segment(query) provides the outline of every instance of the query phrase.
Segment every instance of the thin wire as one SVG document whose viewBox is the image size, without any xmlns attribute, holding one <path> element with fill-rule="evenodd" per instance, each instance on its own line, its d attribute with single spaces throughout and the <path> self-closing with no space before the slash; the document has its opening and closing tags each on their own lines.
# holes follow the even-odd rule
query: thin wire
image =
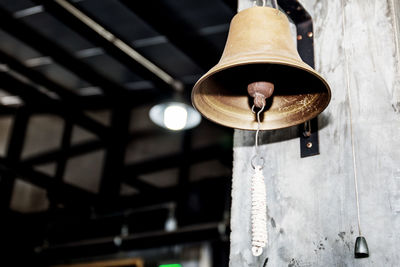
<svg viewBox="0 0 400 267">
<path fill-rule="evenodd" d="M 358 180 L 357 171 L 355 152 L 354 137 L 353 125 L 352 108 L 351 103 L 350 84 L 350 80 L 349 82 L 350 77 L 349 72 L 348 57 L 347 50 L 345 44 L 346 32 L 345 27 L 346 21 L 345 19 L 344 4 L 343 0 L 341 0 L 342 8 L 342 29 L 344 38 L 343 39 L 344 52 L 346 61 L 346 72 L 347 80 L 346 78 L 347 88 L 347 92 L 349 100 L 349 108 L 350 126 L 351 140 L 352 152 L 353 164 L 354 178 L 355 190 L 356 200 L 357 212 L 358 226 L 359 236 L 362 236 L 361 231 L 360 207 L 359 202 Z"/>
<path fill-rule="evenodd" d="M 398 26 L 396 22 L 397 22 L 397 13 L 395 9 L 396 8 L 394 0 L 391 0 L 392 11 L 394 19 L 393 22 L 395 35 L 396 53 L 397 57 L 399 60 L 397 60 L 399 67 L 400 67 L 400 46 L 399 42 L 400 38 L 398 35 L 399 35 L 399 31 Z"/>
<path fill-rule="evenodd" d="M 256 152 L 251 161 L 251 165 L 255 168 L 254 160 L 259 156 L 259 135 L 261 124 L 260 114 L 262 113 L 265 107 L 265 105 L 264 103 L 262 107 L 257 113 L 257 128 L 255 136 L 255 152 Z M 264 158 L 260 156 L 260 160 L 262 160 L 262 162 L 261 166 L 263 167 L 264 163 Z M 254 109 L 255 109 L 255 105 L 253 105 L 252 108 L 252 112 L 255 113 L 256 113 Z"/>
<path fill-rule="evenodd" d="M 261 124 L 260 115 L 264 109 L 265 108 L 265 104 L 264 103 L 262 107 L 257 113 L 257 128 L 255 138 L 255 146 L 257 153 L 258 151 L 258 138 Z M 253 104 L 252 108 L 252 112 L 255 113 L 254 109 L 255 107 Z"/>
</svg>

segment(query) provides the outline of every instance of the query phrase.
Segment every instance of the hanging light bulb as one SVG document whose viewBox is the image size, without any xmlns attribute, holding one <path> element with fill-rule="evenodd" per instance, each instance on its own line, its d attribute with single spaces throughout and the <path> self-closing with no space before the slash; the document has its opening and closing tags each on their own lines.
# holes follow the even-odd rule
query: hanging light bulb
<svg viewBox="0 0 400 267">
<path fill-rule="evenodd" d="M 182 105 L 169 105 L 164 111 L 164 124 L 168 129 L 175 130 L 181 130 L 186 127 L 187 121 L 187 113 L 186 108 L 181 106 Z"/>
<path fill-rule="evenodd" d="M 151 120 L 157 125 L 167 129 L 176 131 L 181 130 L 185 130 L 193 128 L 199 125 L 201 121 L 201 115 L 195 110 L 192 107 L 181 102 L 168 102 L 159 104 L 151 108 L 149 115 Z"/>
<path fill-rule="evenodd" d="M 173 231 L 177 230 L 178 224 L 177 226 L 177 221 L 175 215 L 175 204 L 171 204 L 168 209 L 169 209 L 168 217 L 165 223 L 165 231 L 169 232 L 173 232 Z"/>
</svg>

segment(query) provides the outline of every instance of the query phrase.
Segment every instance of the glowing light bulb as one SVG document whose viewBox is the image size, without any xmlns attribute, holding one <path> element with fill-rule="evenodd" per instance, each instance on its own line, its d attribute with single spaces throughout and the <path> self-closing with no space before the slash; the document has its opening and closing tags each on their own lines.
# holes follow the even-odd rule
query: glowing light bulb
<svg viewBox="0 0 400 267">
<path fill-rule="evenodd" d="M 175 218 L 176 217 L 169 217 L 166 221 L 164 226 L 166 231 L 169 232 L 175 231 L 177 228 L 177 222 Z"/>
<path fill-rule="evenodd" d="M 176 105 L 172 105 L 165 108 L 164 113 L 164 124 L 168 129 L 175 130 L 180 130 L 184 129 L 187 123 L 188 114 L 186 109 L 184 107 Z"/>
<path fill-rule="evenodd" d="M 166 103 L 161 103 L 154 106 L 150 109 L 149 116 L 152 121 L 159 126 L 171 130 L 176 130 L 174 131 L 191 129 L 199 125 L 201 121 L 201 115 L 195 110 L 190 106 L 184 103 L 180 102 L 164 102 Z"/>
</svg>

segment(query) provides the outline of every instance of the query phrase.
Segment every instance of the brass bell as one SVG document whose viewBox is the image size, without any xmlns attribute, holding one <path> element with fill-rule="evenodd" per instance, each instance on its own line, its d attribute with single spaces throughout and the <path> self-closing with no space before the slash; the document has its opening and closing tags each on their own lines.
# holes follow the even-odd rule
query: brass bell
<svg viewBox="0 0 400 267">
<path fill-rule="evenodd" d="M 210 120 L 225 126 L 239 129 L 256 130 L 257 126 L 254 115 L 251 111 L 253 104 L 258 107 L 265 105 L 265 109 L 260 127 L 261 130 L 277 129 L 296 125 L 309 120 L 321 113 L 327 106 L 330 100 L 330 89 L 326 81 L 314 70 L 300 59 L 290 29 L 289 21 L 285 14 L 274 8 L 256 6 L 242 11 L 235 15 L 231 22 L 228 38 L 221 58 L 218 64 L 201 77 L 195 85 L 192 92 L 192 102 L 197 110 Z"/>
</svg>

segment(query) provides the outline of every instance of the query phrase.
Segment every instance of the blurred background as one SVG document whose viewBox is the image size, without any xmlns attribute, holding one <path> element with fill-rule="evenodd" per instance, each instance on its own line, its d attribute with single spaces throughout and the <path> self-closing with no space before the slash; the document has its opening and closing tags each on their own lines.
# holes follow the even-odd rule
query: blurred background
<svg viewBox="0 0 400 267">
<path fill-rule="evenodd" d="M 217 63 L 224 47 L 230 20 L 236 12 L 236 1 L 212 0 L 167 0 L 145 1 L 113 0 L 0 0 L 0 159 L 1 257 L 6 266 L 185 266 L 190 267 L 227 266 L 229 254 L 230 183 L 232 168 L 232 130 L 202 119 L 191 107 L 190 92 L 195 82 L 210 68 Z"/>
</svg>

